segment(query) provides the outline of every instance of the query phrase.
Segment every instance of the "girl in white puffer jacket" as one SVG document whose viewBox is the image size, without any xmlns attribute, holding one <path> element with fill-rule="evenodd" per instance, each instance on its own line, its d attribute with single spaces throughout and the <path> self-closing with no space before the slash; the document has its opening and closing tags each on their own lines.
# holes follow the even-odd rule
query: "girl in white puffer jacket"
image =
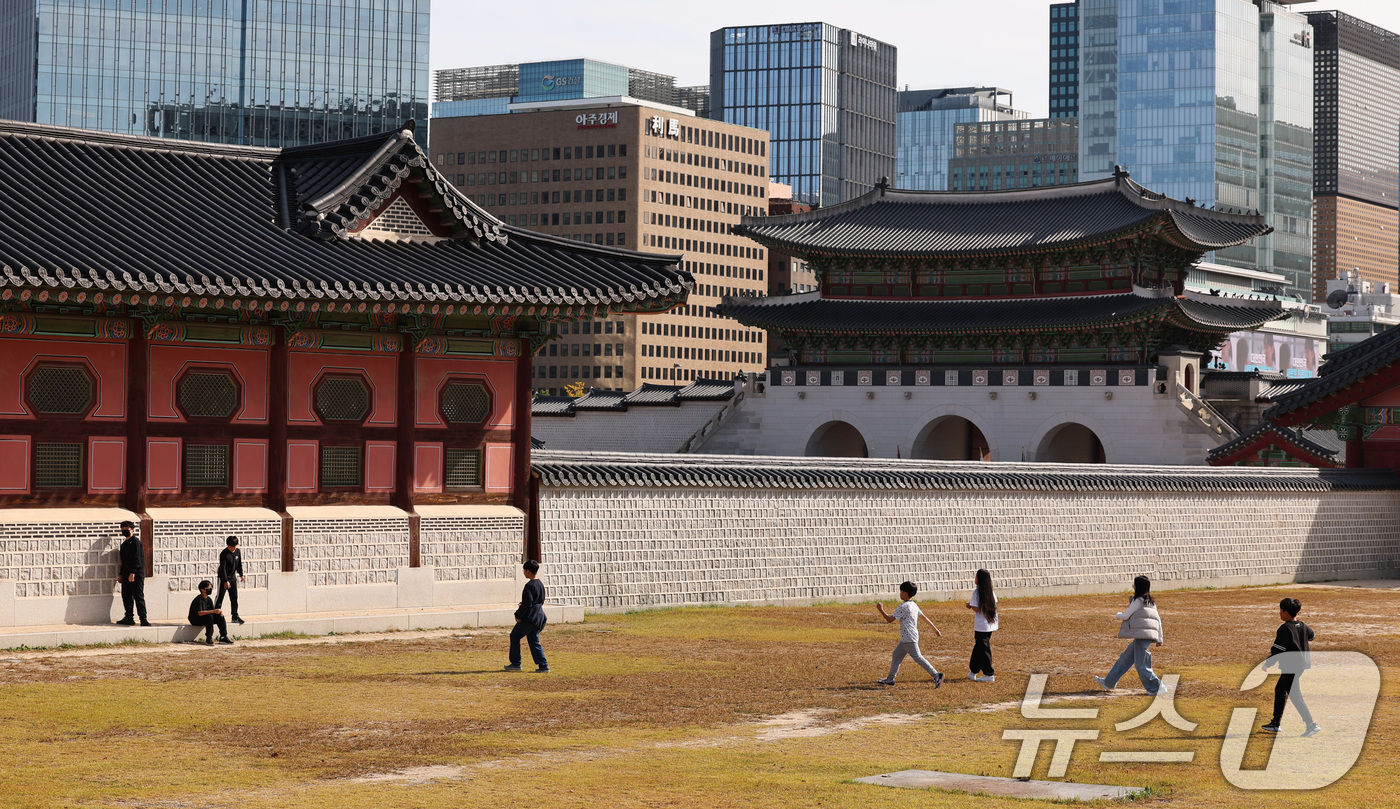
<svg viewBox="0 0 1400 809">
<path fill-rule="evenodd" d="M 1150 695 L 1155 695 L 1160 687 L 1161 682 L 1152 670 L 1151 646 L 1162 646 L 1164 637 L 1161 618 L 1150 590 L 1150 579 L 1141 575 L 1134 578 L 1134 593 L 1127 609 L 1115 615 L 1115 619 L 1121 622 L 1118 638 L 1130 639 L 1130 643 L 1105 677 L 1094 676 L 1096 683 L 1106 690 L 1113 690 L 1122 676 L 1132 667 L 1136 668 L 1143 686 Z"/>
</svg>

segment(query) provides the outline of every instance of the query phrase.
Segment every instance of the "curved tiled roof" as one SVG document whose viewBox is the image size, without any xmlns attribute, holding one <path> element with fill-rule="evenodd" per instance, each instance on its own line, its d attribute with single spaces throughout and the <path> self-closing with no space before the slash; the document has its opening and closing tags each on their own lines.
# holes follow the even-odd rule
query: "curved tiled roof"
<svg viewBox="0 0 1400 809">
<path fill-rule="evenodd" d="M 678 259 L 574 242 L 507 226 L 472 203 L 436 171 L 408 130 L 310 147 L 258 149 L 125 136 L 5 121 L 0 126 L 0 286 L 241 298 L 304 299 L 351 302 L 426 302 L 608 307 L 618 311 L 664 308 L 684 300 L 694 280 L 676 267 Z M 445 238 L 394 242 L 346 237 L 399 190 L 411 188 L 428 201 L 439 221 L 426 224 Z"/>
<path fill-rule="evenodd" d="M 702 378 L 683 386 L 646 383 L 630 393 L 593 389 L 579 398 L 544 396 L 534 396 L 531 414 L 538 416 L 570 416 L 582 411 L 627 411 L 630 407 L 661 406 L 677 407 L 686 402 L 725 401 L 734 398 L 736 390 L 734 382 L 716 379 Z"/>
<path fill-rule="evenodd" d="M 1242 244 L 1272 231 L 1262 216 L 1204 209 L 1154 193 L 1133 182 L 1125 173 L 1108 179 L 1065 186 L 982 192 L 936 192 L 877 189 L 850 202 L 809 212 L 770 217 L 745 217 L 734 230 L 791 255 L 969 256 L 1071 248 L 1103 241 L 1153 224 L 1160 225 L 1159 237 L 1184 250 L 1202 252 Z"/>
<path fill-rule="evenodd" d="M 1326 355 L 1318 376 L 1292 392 L 1275 398 L 1275 405 L 1264 413 L 1266 420 L 1281 417 L 1336 394 L 1400 360 L 1400 327 L 1386 331 L 1334 353 Z M 1349 403 L 1341 400 L 1338 406 Z"/>
<path fill-rule="evenodd" d="M 753 326 L 824 333 L 841 332 L 934 333 L 945 332 L 990 331 L 1011 328 L 1034 330 L 1092 326 L 1128 322 L 1150 317 L 1170 318 L 1187 327 L 1229 331 L 1254 328 L 1286 314 L 1278 302 L 1208 298 L 1200 301 L 1191 292 L 1184 298 L 1134 292 L 1082 296 L 956 300 L 868 300 L 826 299 L 805 295 L 792 298 L 732 298 L 713 308 L 715 312 Z"/>
<path fill-rule="evenodd" d="M 1231 441 L 1217 447 L 1209 452 L 1206 459 L 1208 463 L 1224 458 L 1254 443 L 1262 438 L 1271 438 L 1291 446 L 1324 461 L 1335 461 L 1338 454 L 1337 450 L 1321 445 L 1306 437 L 1286 428 L 1281 428 L 1270 422 L 1264 422 L 1252 430 Z"/>
<path fill-rule="evenodd" d="M 963 490 L 1141 492 L 1322 492 L 1340 490 L 1400 490 L 1400 481 L 1391 470 L 1341 470 L 1022 463 L 703 455 L 595 453 L 548 450 L 532 454 L 532 467 L 544 485 L 563 488 L 668 487 L 815 489 Z"/>
</svg>

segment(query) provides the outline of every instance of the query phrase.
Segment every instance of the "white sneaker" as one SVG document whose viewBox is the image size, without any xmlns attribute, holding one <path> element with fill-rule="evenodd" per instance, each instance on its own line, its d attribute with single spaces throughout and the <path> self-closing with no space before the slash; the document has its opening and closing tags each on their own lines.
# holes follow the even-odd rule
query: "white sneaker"
<svg viewBox="0 0 1400 809">
<path fill-rule="evenodd" d="M 1093 678 L 1096 683 L 1105 691 L 1110 691 L 1114 689 L 1107 685 L 1105 679 L 1100 676 L 1094 676 Z"/>
<path fill-rule="evenodd" d="M 995 675 L 988 675 L 986 676 L 979 676 L 974 679 L 978 682 L 987 683 L 991 683 L 995 681 Z"/>
<path fill-rule="evenodd" d="M 1308 727 L 1302 735 L 1303 738 L 1310 738 L 1322 732 L 1322 730 L 1320 726 L 1314 723 L 1308 726 Z"/>
<path fill-rule="evenodd" d="M 969 672 L 967 679 L 975 681 L 979 679 L 978 675 L 972 672 Z"/>
</svg>

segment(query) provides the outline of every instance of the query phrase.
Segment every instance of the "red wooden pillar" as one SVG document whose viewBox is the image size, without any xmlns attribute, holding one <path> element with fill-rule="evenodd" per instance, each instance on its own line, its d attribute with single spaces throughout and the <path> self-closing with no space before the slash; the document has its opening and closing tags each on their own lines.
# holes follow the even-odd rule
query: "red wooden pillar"
<svg viewBox="0 0 1400 809">
<path fill-rule="evenodd" d="M 287 434 L 289 411 L 289 340 L 286 328 L 273 326 L 272 346 L 270 350 L 268 388 L 269 392 L 267 474 L 268 488 L 265 498 L 266 507 L 278 513 L 282 519 L 282 573 L 294 570 L 293 520 L 287 512 L 287 485 L 288 467 Z"/>
<path fill-rule="evenodd" d="M 520 339 L 520 353 L 516 366 L 515 404 L 516 408 L 514 443 L 515 474 L 512 488 L 513 502 L 525 515 L 526 539 L 525 554 L 527 558 L 543 562 L 537 525 L 538 517 L 537 500 L 531 496 L 531 448 L 533 381 L 533 361 L 529 340 Z"/>
<path fill-rule="evenodd" d="M 147 447 L 149 343 L 143 322 L 136 317 L 129 322 L 133 335 L 127 346 L 128 352 L 125 371 L 127 388 L 126 417 L 126 478 L 123 496 L 123 507 L 137 515 L 140 536 L 145 549 L 146 575 L 153 575 L 153 543 L 151 522 L 145 515 L 147 504 Z"/>
<path fill-rule="evenodd" d="M 396 435 L 394 505 L 408 513 L 409 541 L 409 567 L 420 567 L 419 516 L 414 510 L 414 487 L 416 406 L 418 396 L 416 366 L 416 349 L 414 336 L 404 332 L 401 336 L 402 344 L 399 356 L 396 409 Z"/>
<path fill-rule="evenodd" d="M 1358 437 L 1346 440 L 1346 451 L 1347 455 L 1345 464 L 1346 468 L 1360 468 L 1364 467 L 1364 440 L 1360 437 L 1361 428 L 1356 428 Z"/>
</svg>

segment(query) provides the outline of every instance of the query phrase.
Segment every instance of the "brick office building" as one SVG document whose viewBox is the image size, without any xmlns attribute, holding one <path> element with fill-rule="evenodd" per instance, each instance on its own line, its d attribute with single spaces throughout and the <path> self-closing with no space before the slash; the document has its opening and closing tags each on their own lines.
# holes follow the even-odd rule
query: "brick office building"
<svg viewBox="0 0 1400 809">
<path fill-rule="evenodd" d="M 572 324 L 537 357 L 534 387 L 557 395 L 570 385 L 630 391 L 647 382 L 686 382 L 761 370 L 765 364 L 765 332 L 715 314 L 710 308 L 726 296 L 762 296 L 767 290 L 767 250 L 729 231 L 742 217 L 767 213 L 768 138 L 763 131 L 696 117 L 688 110 L 640 102 L 625 96 L 511 104 L 509 113 L 433 118 L 431 148 L 434 165 L 473 201 L 508 224 L 578 241 L 683 256 L 683 267 L 693 274 L 697 287 L 687 303 L 657 317 L 612 316 L 598 322 Z"/>
</svg>

